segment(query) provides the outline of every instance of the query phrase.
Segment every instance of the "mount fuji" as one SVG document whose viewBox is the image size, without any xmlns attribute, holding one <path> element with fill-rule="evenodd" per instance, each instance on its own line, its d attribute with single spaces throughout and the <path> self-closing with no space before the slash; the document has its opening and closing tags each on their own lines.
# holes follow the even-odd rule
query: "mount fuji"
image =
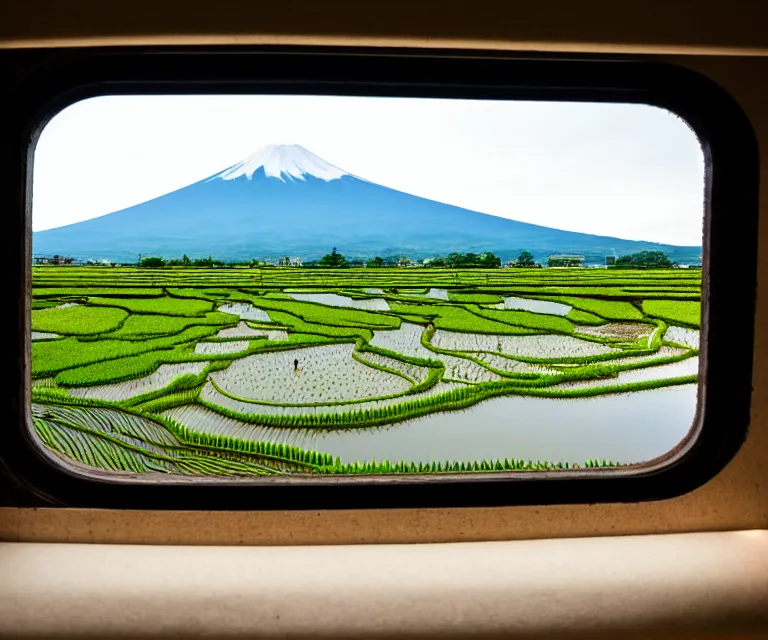
<svg viewBox="0 0 768 640">
<path fill-rule="evenodd" d="M 371 258 L 375 256 L 405 255 L 416 260 L 454 252 L 493 252 L 503 260 L 515 258 L 523 249 L 531 252 L 539 261 L 554 253 L 575 253 L 584 255 L 587 263 L 602 263 L 605 255 L 629 253 L 644 250 L 664 250 L 671 259 L 683 263 L 700 261 L 701 248 L 675 246 L 566 231 L 481 213 L 401 192 L 357 177 L 321 159 L 300 145 L 270 145 L 215 175 L 149 201 L 99 217 L 33 234 L 34 253 L 68 255 L 80 260 L 106 258 L 116 262 L 135 262 L 139 254 L 177 258 L 185 254 L 193 258 L 210 256 L 227 261 L 276 258 L 288 255 L 306 260 L 317 259 L 335 247 L 347 257 Z"/>
</svg>

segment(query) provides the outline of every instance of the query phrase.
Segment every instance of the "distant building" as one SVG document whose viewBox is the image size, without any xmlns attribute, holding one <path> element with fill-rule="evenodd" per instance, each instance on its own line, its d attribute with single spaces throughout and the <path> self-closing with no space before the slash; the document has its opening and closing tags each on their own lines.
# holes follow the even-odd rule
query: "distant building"
<svg viewBox="0 0 768 640">
<path fill-rule="evenodd" d="M 301 258 L 296 257 L 291 259 L 290 264 L 291 266 L 298 267 L 302 267 L 303 265 Z"/>
<path fill-rule="evenodd" d="M 556 254 L 548 256 L 548 266 L 553 267 L 582 267 L 585 260 L 585 256 L 576 254 Z"/>
<path fill-rule="evenodd" d="M 64 265 L 70 265 L 74 262 L 74 258 L 57 255 L 52 256 L 33 256 L 33 263 L 39 265 L 43 264 Z"/>
<path fill-rule="evenodd" d="M 502 266 L 504 268 L 513 268 L 517 266 L 518 264 L 518 259 L 514 259 L 504 262 Z"/>
</svg>

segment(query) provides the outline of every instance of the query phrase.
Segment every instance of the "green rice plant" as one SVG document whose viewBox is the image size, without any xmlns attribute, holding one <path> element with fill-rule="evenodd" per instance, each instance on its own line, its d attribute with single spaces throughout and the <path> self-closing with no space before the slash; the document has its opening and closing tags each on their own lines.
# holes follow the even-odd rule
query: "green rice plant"
<svg viewBox="0 0 768 640">
<path fill-rule="evenodd" d="M 317 345 L 322 344 L 336 344 L 355 341 L 355 336 L 332 336 L 316 334 L 289 332 L 287 341 L 271 341 L 264 343 L 262 351 L 271 350 L 271 347 L 278 345 L 289 345 L 293 347 Z"/>
<path fill-rule="evenodd" d="M 198 432 L 170 419 L 154 417 L 154 419 L 163 422 L 167 428 L 173 432 L 180 441 L 196 448 L 207 448 L 212 453 L 234 452 L 239 454 L 252 455 L 285 463 L 299 463 L 303 466 L 311 468 L 330 464 L 334 461 L 330 455 L 285 444 L 271 442 L 248 440 L 230 436 Z"/>
<path fill-rule="evenodd" d="M 180 441 L 162 424 L 111 406 L 107 406 L 102 403 L 96 404 L 75 405 L 70 403 L 52 402 L 43 404 L 39 403 L 33 403 L 32 408 L 33 417 L 56 421 L 62 424 L 73 423 L 89 430 L 129 437 L 162 447 L 174 447 L 181 446 Z"/>
<path fill-rule="evenodd" d="M 39 287 L 33 286 L 32 293 L 33 298 L 42 298 L 75 296 L 79 297 L 98 296 L 107 296 L 133 298 L 154 297 L 159 297 L 163 295 L 163 290 L 160 288 L 112 287 L 108 288 L 100 287 Z"/>
<path fill-rule="evenodd" d="M 427 376 L 415 384 L 407 391 L 402 395 L 410 395 L 422 393 L 432 388 L 443 378 L 445 371 L 445 366 L 440 360 L 427 360 L 420 358 L 411 357 L 389 350 L 365 344 L 364 346 L 358 345 L 359 349 L 364 352 L 367 351 L 372 352 L 402 361 L 408 364 L 412 364 L 428 368 Z"/>
<path fill-rule="evenodd" d="M 156 417 L 159 414 L 170 409 L 177 407 L 195 403 L 198 400 L 200 388 L 196 387 L 172 392 L 167 391 L 161 395 L 135 404 L 130 405 L 130 408 L 138 412 Z"/>
<path fill-rule="evenodd" d="M 584 467 L 589 468 L 594 468 L 617 467 L 622 465 L 609 460 L 601 459 L 589 459 L 584 463 Z"/>
<path fill-rule="evenodd" d="M 564 389 L 551 388 L 545 389 L 532 388 L 527 390 L 524 395 L 553 398 L 577 398 L 592 397 L 600 395 L 619 394 L 697 383 L 698 375 L 679 376 L 680 377 L 641 381 L 628 383 L 595 387 L 587 387 Z"/>
<path fill-rule="evenodd" d="M 101 308 L 81 305 L 62 308 L 54 308 L 32 311 L 32 331 L 51 332 L 66 335 L 78 335 L 99 334 L 114 330 L 119 327 L 128 316 L 127 312 L 121 309 L 113 308 Z"/>
<path fill-rule="evenodd" d="M 120 382 L 151 374 L 162 363 L 174 361 L 174 356 L 180 355 L 175 349 L 163 349 L 105 361 L 68 369 L 57 374 L 54 382 L 63 387 L 83 387 L 107 384 Z"/>
<path fill-rule="evenodd" d="M 566 296 L 557 299 L 558 302 L 562 302 L 570 305 L 575 308 L 609 320 L 640 321 L 644 319 L 643 313 L 629 302 L 622 301 L 573 297 Z"/>
<path fill-rule="evenodd" d="M 371 352 L 399 360 L 405 363 L 430 368 L 443 368 L 443 363 L 437 358 L 425 358 L 414 356 L 410 356 L 399 352 L 373 345 L 363 340 L 358 340 L 356 348 L 362 352 Z M 430 325 L 426 331 L 431 330 L 432 334 L 427 334 L 429 338 L 434 332 L 434 326 Z"/>
<path fill-rule="evenodd" d="M 193 452 L 160 452 L 139 443 L 128 442 L 117 436 L 95 431 L 74 423 L 63 423 L 56 421 L 47 421 L 38 419 L 34 421 L 36 430 L 45 444 L 57 453 L 86 465 L 111 471 L 141 473 L 156 471 L 172 472 L 184 475 L 265 475 L 277 473 L 275 469 L 255 463 L 231 462 L 224 458 L 213 458 Z"/>
<path fill-rule="evenodd" d="M 447 304 L 405 304 L 395 303 L 391 305 L 392 311 L 399 314 L 410 314 L 422 316 L 422 323 L 432 322 L 438 328 L 454 331 L 477 333 L 489 333 L 513 335 L 523 335 L 536 333 L 536 331 L 487 318 L 466 308 Z"/>
<path fill-rule="evenodd" d="M 299 293 L 334 293 L 342 295 L 354 295 L 368 297 L 366 293 L 365 295 L 361 290 L 354 289 L 348 290 L 337 288 L 314 287 L 302 288 L 282 287 L 277 293 L 282 294 L 281 299 L 291 299 L 290 294 Z M 248 292 L 257 295 L 263 295 L 269 293 L 273 293 L 271 290 L 267 289 L 256 291 L 249 289 Z"/>
<path fill-rule="evenodd" d="M 424 316 L 418 315 L 413 315 L 405 313 L 397 313 L 398 317 L 402 320 L 409 323 L 416 324 L 425 324 L 430 321 Z"/>
<path fill-rule="evenodd" d="M 225 289 L 207 289 L 187 287 L 169 287 L 165 289 L 169 296 L 176 298 L 191 298 L 216 302 L 227 299 L 233 292 Z"/>
<path fill-rule="evenodd" d="M 357 352 L 352 352 L 352 358 L 358 362 L 365 365 L 390 374 L 395 375 L 405 380 L 411 384 L 415 384 L 415 381 L 400 370 L 395 368 L 384 365 L 374 361 L 368 360 L 360 356 Z"/>
<path fill-rule="evenodd" d="M 185 317 L 151 314 L 134 314 L 125 319 L 120 328 L 104 336 L 107 338 L 128 340 L 143 339 L 150 336 L 177 334 L 186 329 L 193 326 L 214 325 L 221 327 L 234 326 L 238 323 L 237 317 L 230 314 L 212 311 L 201 317 Z"/>
<path fill-rule="evenodd" d="M 689 350 L 681 353 L 660 356 L 657 358 L 653 358 L 646 360 L 625 362 L 620 360 L 600 364 L 601 369 L 607 373 L 606 377 L 613 377 L 617 374 L 623 371 L 629 371 L 639 369 L 657 367 L 683 361 L 699 353 L 693 350 Z"/>
<path fill-rule="evenodd" d="M 467 309 L 481 317 L 521 327 L 553 333 L 573 334 L 573 324 L 564 317 L 553 315 L 535 313 L 527 311 L 507 310 L 497 310 L 481 308 L 470 304 Z"/>
<path fill-rule="evenodd" d="M 59 299 L 53 299 L 49 300 L 43 299 L 37 299 L 33 298 L 31 305 L 32 310 L 38 310 L 49 309 L 55 307 L 60 303 Z"/>
<path fill-rule="evenodd" d="M 580 468 L 579 463 L 523 460 L 525 459 L 495 459 L 466 462 L 452 461 L 425 463 L 420 463 L 401 461 L 394 463 L 388 460 L 379 461 L 373 460 L 362 462 L 343 463 L 338 458 L 332 463 L 318 468 L 317 473 L 333 475 L 372 475 L 383 474 L 406 475 L 444 474 L 523 471 L 542 471 L 571 470 Z M 613 468 L 622 466 L 621 464 L 608 460 L 589 459 L 582 465 L 586 468 Z"/>
<path fill-rule="evenodd" d="M 31 391 L 31 398 L 33 402 L 41 402 L 45 403 L 52 402 L 58 402 L 70 404 L 81 404 L 86 402 L 78 398 L 71 397 L 66 390 L 58 387 L 33 387 Z"/>
<path fill-rule="evenodd" d="M 370 339 L 372 336 L 371 330 L 367 328 L 344 327 L 319 323 L 310 323 L 299 317 L 287 312 L 270 310 L 270 318 L 278 324 L 290 327 L 293 332 L 301 333 L 307 335 L 314 334 L 331 338 L 338 338 L 347 337 L 353 339 L 361 338 Z"/>
<path fill-rule="evenodd" d="M 308 302 L 302 302 L 291 299 L 277 299 L 267 296 L 247 296 L 248 300 L 257 307 L 270 312 L 270 317 L 274 319 L 271 311 L 281 311 L 286 312 L 308 323 L 329 326 L 374 329 L 399 328 L 399 318 L 382 313 L 339 307 L 326 306 Z"/>
<path fill-rule="evenodd" d="M 647 348 L 655 350 L 660 349 L 663 343 L 664 336 L 667 330 L 668 326 L 663 320 L 656 320 L 656 327 L 647 340 Z M 639 348 L 643 349 L 646 347 L 640 343 Z"/>
<path fill-rule="evenodd" d="M 259 352 L 279 351 L 304 346 L 312 346 L 319 343 L 332 344 L 350 341 L 341 339 L 335 340 L 312 335 L 292 334 L 287 341 L 251 341 L 249 347 L 235 353 L 226 353 L 216 354 L 212 353 L 198 354 L 191 350 L 189 344 L 180 344 L 124 357 L 100 361 L 78 367 L 72 367 L 58 373 L 54 379 L 56 383 L 64 387 L 83 387 L 116 383 L 134 379 L 151 374 L 162 364 L 214 361 L 218 364 L 213 370 L 225 367 L 232 361 Z"/>
<path fill-rule="evenodd" d="M 285 288 L 305 289 L 322 288 L 330 289 L 353 288 L 408 288 L 426 290 L 432 286 L 464 290 L 482 288 L 483 293 L 548 295 L 596 295 L 608 297 L 626 298 L 629 286 L 664 287 L 663 293 L 653 298 L 682 296 L 696 299 L 701 283 L 701 271 L 671 270 L 667 271 L 564 269 L 560 270 L 506 269 L 288 269 L 186 268 L 146 269 L 130 267 L 106 269 L 100 267 L 44 265 L 32 267 L 33 285 L 37 288 L 127 288 L 166 287 L 211 289 L 220 288 L 276 289 Z M 684 286 L 692 291 L 683 291 Z"/>
<path fill-rule="evenodd" d="M 133 446 L 120 442 L 118 438 L 101 437 L 93 433 L 65 426 L 53 421 L 35 419 L 33 422 L 37 433 L 48 448 L 62 456 L 92 467 L 100 468 L 110 471 L 121 471 L 137 473 L 145 473 L 155 470 L 147 463 L 153 458 L 161 460 L 166 456 L 148 455 L 138 446 Z"/>
<path fill-rule="evenodd" d="M 484 304 L 495 304 L 502 303 L 504 300 L 503 296 L 497 294 L 485 293 L 449 291 L 448 294 L 449 300 L 453 302 L 463 303 Z"/>
<path fill-rule="evenodd" d="M 143 472 L 157 470 L 152 468 L 129 468 L 122 456 L 138 454 L 163 463 L 162 470 L 197 475 L 245 475 L 279 473 L 281 467 L 297 471 L 310 471 L 319 465 L 331 462 L 330 456 L 315 451 L 268 442 L 245 441 L 234 438 L 198 434 L 170 420 L 142 415 L 99 405 L 38 404 L 33 406 L 36 427 L 44 442 L 51 448 L 83 463 L 109 470 Z M 56 442 L 54 435 L 59 435 L 63 442 Z M 104 451 L 109 450 L 109 459 L 104 458 Z M 123 449 L 111 450 L 115 445 Z"/>
<path fill-rule="evenodd" d="M 331 337 L 313 334 L 290 333 L 287 340 L 275 340 L 263 341 L 247 351 L 236 354 L 229 354 L 229 358 L 235 360 L 254 353 L 266 353 L 274 351 L 279 351 L 290 350 L 298 348 L 322 345 L 342 344 L 354 342 L 353 337 Z M 209 355 L 204 357 L 208 359 Z"/>
<path fill-rule="evenodd" d="M 181 344 L 194 342 L 212 335 L 219 329 L 215 326 L 189 327 L 177 335 L 137 341 L 111 340 L 106 339 L 98 341 L 82 341 L 75 337 L 58 340 L 33 342 L 31 347 L 32 355 L 32 378 L 42 378 L 57 374 L 63 370 L 95 363 L 139 354 L 157 350 L 169 349 Z"/>
<path fill-rule="evenodd" d="M 579 309 L 573 308 L 565 317 L 573 323 L 587 325 L 600 325 L 605 323 L 605 319 L 591 313 Z"/>
<path fill-rule="evenodd" d="M 274 330 L 283 330 L 287 331 L 295 327 L 287 325 L 282 325 L 273 321 L 267 322 L 263 322 L 251 320 L 245 320 L 246 324 L 251 328 L 255 329 Z"/>
<path fill-rule="evenodd" d="M 696 328 L 700 328 L 701 307 L 700 302 L 696 301 L 660 300 L 644 300 L 642 304 L 643 310 L 647 315 L 665 320 L 673 323 Z"/>
<path fill-rule="evenodd" d="M 117 307 L 133 313 L 157 314 L 171 316 L 204 316 L 205 313 L 213 310 L 214 302 L 190 298 L 175 298 L 166 296 L 159 298 L 121 298 L 93 297 L 89 298 L 89 304 L 105 307 Z"/>
</svg>

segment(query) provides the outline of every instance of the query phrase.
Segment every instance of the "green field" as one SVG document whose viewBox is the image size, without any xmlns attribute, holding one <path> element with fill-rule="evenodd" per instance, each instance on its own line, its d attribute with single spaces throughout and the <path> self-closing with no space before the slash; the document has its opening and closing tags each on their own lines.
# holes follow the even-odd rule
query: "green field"
<svg viewBox="0 0 768 640">
<path fill-rule="evenodd" d="M 514 450 L 488 460 L 428 462 L 411 459 L 344 461 L 322 450 L 322 433 L 378 429 L 425 416 L 471 409 L 483 400 L 508 396 L 546 398 L 561 404 L 569 399 L 637 391 L 695 382 L 695 374 L 677 375 L 672 364 L 688 362 L 698 354 L 700 272 L 691 270 L 517 269 L 434 269 L 166 268 L 33 266 L 32 363 L 34 425 L 42 442 L 59 456 L 79 464 L 125 473 L 167 473 L 197 476 L 255 476 L 291 473 L 309 474 L 446 473 L 514 471 L 613 465 L 612 461 L 582 460 L 555 463 L 514 458 Z M 320 435 L 308 447 L 289 444 L 292 436 Z"/>
</svg>

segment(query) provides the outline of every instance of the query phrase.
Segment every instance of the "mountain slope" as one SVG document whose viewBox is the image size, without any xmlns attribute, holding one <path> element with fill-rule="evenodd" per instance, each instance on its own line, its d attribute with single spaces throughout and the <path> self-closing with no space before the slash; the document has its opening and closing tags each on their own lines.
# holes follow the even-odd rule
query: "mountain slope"
<svg viewBox="0 0 768 640">
<path fill-rule="evenodd" d="M 493 252 L 505 260 L 516 257 L 523 249 L 532 252 L 537 259 L 544 260 L 548 254 L 564 252 L 585 254 L 589 262 L 602 262 L 604 255 L 645 250 L 664 250 L 674 260 L 685 262 L 699 261 L 700 247 L 678 247 L 570 232 L 497 217 L 407 194 L 363 180 L 331 165 L 298 145 L 269 146 L 211 177 L 139 205 L 79 223 L 34 233 L 33 246 L 35 254 L 64 254 L 80 259 L 107 258 L 116 261 L 136 261 L 138 254 L 178 257 L 185 253 L 191 257 L 211 256 L 225 260 L 260 258 L 271 259 L 287 255 L 310 259 L 318 258 L 335 246 L 347 256 L 367 257 L 403 254 L 417 260 L 451 252 Z"/>
</svg>

